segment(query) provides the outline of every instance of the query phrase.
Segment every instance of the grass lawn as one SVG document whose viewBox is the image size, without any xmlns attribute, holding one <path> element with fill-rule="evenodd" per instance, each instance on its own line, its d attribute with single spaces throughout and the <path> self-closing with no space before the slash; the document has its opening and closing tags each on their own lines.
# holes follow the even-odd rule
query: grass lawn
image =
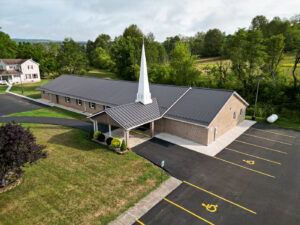
<svg viewBox="0 0 300 225">
<path fill-rule="evenodd" d="M 51 81 L 51 79 L 42 79 L 41 82 L 33 83 L 29 83 L 23 84 L 24 92 L 23 96 L 24 95 L 28 97 L 34 98 L 36 99 L 41 98 L 41 92 L 35 89 Z M 22 91 L 21 84 L 17 84 L 19 85 L 13 85 L 12 89 L 11 87 L 11 92 L 14 92 L 18 94 L 22 94 Z"/>
<path fill-rule="evenodd" d="M 300 131 L 300 118 L 285 117 L 285 116 L 278 115 L 278 117 L 279 117 L 277 121 L 271 124 L 266 121 L 266 118 L 260 117 L 256 117 L 256 121 L 262 123 L 264 123 L 279 127 L 292 129 Z M 247 119 L 251 120 L 252 116 L 246 116 L 246 120 Z"/>
<path fill-rule="evenodd" d="M 96 144 L 85 139 L 86 133 L 82 131 L 54 125 L 30 124 L 23 124 L 24 127 L 29 127 L 36 137 L 38 143 L 47 146 L 48 158 L 40 160 L 35 164 L 24 169 L 23 179 L 23 183 L 14 189 L 0 195 L 0 218 L 1 224 L 13 225 L 26 224 L 59 224 L 63 225 L 68 224 L 106 224 L 115 218 L 160 184 L 160 169 L 141 157 L 132 152 L 125 155 L 119 155 L 103 148 Z"/>
<path fill-rule="evenodd" d="M 46 107 L 48 108 L 43 108 L 35 110 L 28 111 L 16 113 L 14 113 L 7 116 L 29 116 L 44 117 L 48 117 L 65 118 L 76 119 L 85 120 L 86 118 L 86 116 L 73 112 L 59 108 L 55 107 Z"/>
<path fill-rule="evenodd" d="M 9 87 L 5 85 L 4 85 L 0 85 L 0 93 L 5 93 L 5 90 Z"/>
<path fill-rule="evenodd" d="M 86 76 L 100 78 L 116 79 L 120 79 L 116 74 L 108 71 L 102 70 L 95 68 L 91 68 Z"/>
</svg>

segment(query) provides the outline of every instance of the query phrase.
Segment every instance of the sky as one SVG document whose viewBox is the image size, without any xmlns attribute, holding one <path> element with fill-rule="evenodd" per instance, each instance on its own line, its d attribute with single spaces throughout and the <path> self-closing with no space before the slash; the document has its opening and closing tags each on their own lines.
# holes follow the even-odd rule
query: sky
<svg viewBox="0 0 300 225">
<path fill-rule="evenodd" d="M 257 15 L 264 15 L 269 19 L 278 16 L 282 18 L 288 18 L 300 13 L 300 5 L 299 0 L 189 0 L 82 0 L 0 0 L 0 27 L 13 38 L 45 39 L 58 40 L 62 40 L 67 37 L 70 37 L 77 41 L 81 41 L 94 40 L 99 34 L 104 33 L 109 34 L 113 38 L 116 36 L 121 35 L 125 28 L 132 24 L 137 24 L 144 34 L 152 32 L 158 41 L 164 41 L 166 37 L 173 36 L 179 34 L 186 36 L 193 36 L 196 32 L 201 31 L 205 32 L 210 29 L 217 28 L 223 31 L 227 34 L 235 32 L 239 28 L 248 28 L 253 17 Z"/>
</svg>

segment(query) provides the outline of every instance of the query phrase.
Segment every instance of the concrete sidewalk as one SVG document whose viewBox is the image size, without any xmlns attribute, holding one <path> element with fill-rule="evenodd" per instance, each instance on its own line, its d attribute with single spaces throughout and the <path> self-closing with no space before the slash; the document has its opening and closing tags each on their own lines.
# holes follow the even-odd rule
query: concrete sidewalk
<svg viewBox="0 0 300 225">
<path fill-rule="evenodd" d="M 136 222 L 136 220 L 140 218 L 165 197 L 179 186 L 179 185 L 183 182 L 173 177 L 170 177 L 169 179 L 163 182 L 160 186 L 145 197 L 118 217 L 113 221 L 108 224 L 110 225 L 130 225 Z"/>
<path fill-rule="evenodd" d="M 220 137 L 214 142 L 211 144 L 207 146 L 185 139 L 166 133 L 160 133 L 154 136 L 158 138 L 172 143 L 183 147 L 209 156 L 214 156 L 216 155 L 237 138 L 241 135 L 253 125 L 257 122 L 249 120 L 245 120 Z"/>
</svg>

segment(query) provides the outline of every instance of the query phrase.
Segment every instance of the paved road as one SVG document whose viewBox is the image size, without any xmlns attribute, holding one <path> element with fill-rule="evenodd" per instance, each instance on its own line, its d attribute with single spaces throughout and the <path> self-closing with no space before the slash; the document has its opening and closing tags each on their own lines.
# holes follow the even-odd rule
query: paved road
<svg viewBox="0 0 300 225">
<path fill-rule="evenodd" d="M 215 157 L 206 156 L 156 138 L 142 144 L 132 149 L 137 153 L 158 165 L 165 159 L 165 169 L 173 176 L 185 182 L 142 217 L 134 224 L 156 225 L 165 224 L 187 225 L 196 224 L 220 224 L 229 225 L 241 224 L 246 225 L 261 224 L 284 225 L 282 224 L 296 225 L 300 224 L 300 181 L 299 177 L 300 169 L 300 132 L 258 124 L 256 124 L 237 139 Z"/>
<path fill-rule="evenodd" d="M 6 115 L 14 113 L 26 111 L 39 109 L 42 108 L 47 107 L 47 106 L 40 104 L 34 102 L 26 99 L 22 98 L 9 94 L 0 94 L 0 116 Z"/>
<path fill-rule="evenodd" d="M 77 120 L 75 119 L 44 117 L 1 117 L 2 116 L 14 113 L 21 112 L 43 108 L 48 107 L 48 106 L 41 104 L 22 98 L 9 94 L 0 94 L 0 119 L 0 123 L 4 123 L 14 121 L 18 123 L 32 123 L 49 124 L 60 125 L 80 129 L 88 132 L 91 127 L 92 129 L 92 123 L 88 121 Z M 98 124 L 98 129 L 103 132 L 108 132 L 108 127 L 102 124 Z"/>
</svg>

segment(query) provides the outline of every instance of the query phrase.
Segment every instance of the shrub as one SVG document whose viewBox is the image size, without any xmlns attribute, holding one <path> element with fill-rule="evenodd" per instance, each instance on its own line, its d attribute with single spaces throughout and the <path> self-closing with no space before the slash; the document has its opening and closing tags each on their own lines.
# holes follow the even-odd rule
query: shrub
<svg viewBox="0 0 300 225">
<path fill-rule="evenodd" d="M 105 140 L 105 135 L 102 133 L 101 133 L 98 138 L 99 141 L 104 142 Z"/>
<path fill-rule="evenodd" d="M 94 131 L 93 138 L 93 139 L 98 140 L 100 135 L 101 135 L 101 132 L 100 131 L 96 131 L 95 133 Z"/>
<path fill-rule="evenodd" d="M 36 140 L 32 133 L 31 133 L 29 129 L 25 129 L 20 125 L 13 123 L 9 123 L 0 127 L 0 186 L 4 186 L 13 180 L 14 180 L 24 171 L 20 168 L 26 164 L 24 163 L 35 163 L 38 159 L 47 157 L 46 153 L 42 151 L 45 147 L 41 145 L 36 144 Z"/>
<path fill-rule="evenodd" d="M 127 150 L 127 146 L 125 140 L 123 140 L 121 146 L 121 151 L 126 151 Z"/>
<path fill-rule="evenodd" d="M 91 140 L 92 139 L 94 135 L 94 132 L 92 128 L 90 128 L 88 136 Z"/>
<path fill-rule="evenodd" d="M 108 138 L 107 138 L 106 142 L 108 146 L 110 146 L 113 139 L 114 138 L 110 137 Z"/>
<path fill-rule="evenodd" d="M 120 138 L 113 138 L 111 142 L 110 147 L 114 149 L 119 148 L 121 143 L 119 139 Z"/>
</svg>

